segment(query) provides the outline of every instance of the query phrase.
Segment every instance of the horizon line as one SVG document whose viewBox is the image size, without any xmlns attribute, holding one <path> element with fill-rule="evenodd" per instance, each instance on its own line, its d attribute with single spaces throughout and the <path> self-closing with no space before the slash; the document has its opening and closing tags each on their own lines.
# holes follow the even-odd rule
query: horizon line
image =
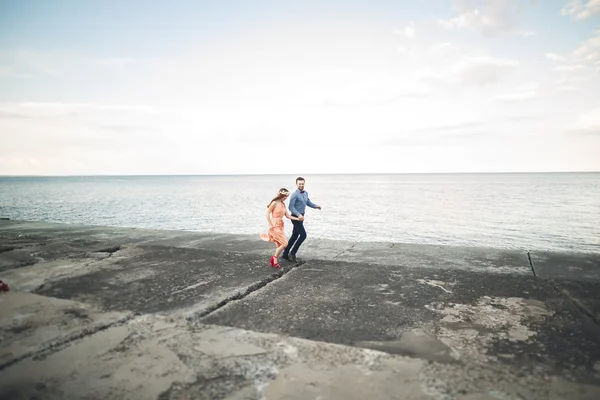
<svg viewBox="0 0 600 400">
<path fill-rule="evenodd" d="M 286 173 L 223 173 L 219 174 L 209 173 L 199 174 L 194 174 L 76 174 L 54 175 L 0 175 L 0 178 L 56 178 L 79 177 L 160 177 L 211 176 L 295 176 L 298 174 Z M 566 174 L 589 173 L 600 173 L 598 170 L 582 170 L 578 171 L 510 171 L 488 172 L 478 171 L 480 172 L 373 172 L 351 173 L 315 173 L 303 174 L 307 176 L 329 176 L 333 175 L 337 176 L 362 175 L 475 175 L 510 174 Z"/>
</svg>

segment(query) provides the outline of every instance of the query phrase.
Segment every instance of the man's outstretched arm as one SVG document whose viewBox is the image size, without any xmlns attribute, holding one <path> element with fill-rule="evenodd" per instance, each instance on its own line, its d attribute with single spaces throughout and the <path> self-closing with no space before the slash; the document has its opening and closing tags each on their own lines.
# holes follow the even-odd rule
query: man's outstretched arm
<svg viewBox="0 0 600 400">
<path fill-rule="evenodd" d="M 321 208 L 322 207 L 314 203 L 308 198 L 307 199 L 307 205 L 312 208 L 314 209 L 318 209 L 320 210 Z"/>
</svg>

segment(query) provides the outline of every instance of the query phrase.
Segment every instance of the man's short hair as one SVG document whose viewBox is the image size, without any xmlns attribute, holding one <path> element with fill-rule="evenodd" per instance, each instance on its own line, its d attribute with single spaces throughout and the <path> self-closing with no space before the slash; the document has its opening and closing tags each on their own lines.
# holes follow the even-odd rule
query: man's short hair
<svg viewBox="0 0 600 400">
<path fill-rule="evenodd" d="M 297 177 L 296 180 L 296 182 L 300 181 L 304 181 L 306 180 L 302 177 Z"/>
</svg>

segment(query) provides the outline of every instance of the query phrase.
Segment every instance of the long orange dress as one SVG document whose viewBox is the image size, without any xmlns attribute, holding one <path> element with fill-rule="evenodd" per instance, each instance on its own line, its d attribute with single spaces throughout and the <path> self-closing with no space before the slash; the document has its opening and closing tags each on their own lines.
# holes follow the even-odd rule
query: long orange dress
<svg viewBox="0 0 600 400">
<path fill-rule="evenodd" d="M 262 240 L 276 243 L 278 248 L 282 245 L 287 246 L 288 242 L 284 232 L 284 226 L 283 217 L 286 211 L 285 204 L 282 202 L 278 202 L 272 211 L 270 216 L 271 220 L 272 228 L 269 229 L 268 233 L 261 233 L 260 237 Z"/>
</svg>

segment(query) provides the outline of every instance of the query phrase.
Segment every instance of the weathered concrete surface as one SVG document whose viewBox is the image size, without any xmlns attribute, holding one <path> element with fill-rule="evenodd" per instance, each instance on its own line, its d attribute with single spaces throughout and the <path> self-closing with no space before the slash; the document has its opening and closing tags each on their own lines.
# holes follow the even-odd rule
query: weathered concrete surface
<svg viewBox="0 0 600 400">
<path fill-rule="evenodd" d="M 98 305 L 107 310 L 129 310 L 141 313 L 156 313 L 171 314 L 176 311 L 187 315 L 203 314 L 219 306 L 220 303 L 243 295 L 279 277 L 294 266 L 289 264 L 280 269 L 270 267 L 266 258 L 248 254 L 156 246 L 131 246 L 96 264 L 88 273 L 50 282 L 38 289 L 36 293 L 54 297 L 73 299 Z"/>
<path fill-rule="evenodd" d="M 526 252 L 377 243 L 348 243 L 309 239 L 300 255 L 304 263 L 273 271 L 267 263 L 274 246 L 253 236 L 79 226 L 0 220 L 0 276 L 13 290 L 0 296 L 8 330 L 0 332 L 9 339 L 0 376 L 0 394 L 10 393 L 13 398 L 154 398 L 158 399 L 203 398 L 256 399 L 333 398 L 419 398 L 451 399 L 508 398 L 541 399 L 598 399 L 600 379 L 600 334 L 596 316 L 600 281 L 594 275 L 582 277 L 548 276 L 534 276 Z M 546 253 L 546 265 L 563 265 L 565 255 Z M 20 291 L 77 300 L 83 304 L 21 293 Z M 586 264 L 594 256 L 578 254 L 570 261 Z M 35 297 L 28 311 L 23 311 L 29 302 L 14 295 Z M 535 270 L 536 252 L 531 252 Z M 57 323 L 65 328 L 49 328 Z"/>
<path fill-rule="evenodd" d="M 526 251 L 506 250 L 485 248 L 442 246 L 395 243 L 371 243 L 365 242 L 355 244 L 335 258 L 336 261 L 344 261 L 363 264 L 376 264 L 395 267 L 448 269 L 472 271 L 480 271 L 490 273 L 532 275 Z"/>
<path fill-rule="evenodd" d="M 267 256 L 273 253 L 273 244 L 259 240 L 259 231 L 256 235 L 226 234 L 164 230 L 154 230 L 131 228 L 89 226 L 23 221 L 0 221 L 0 233 L 7 246 L 19 249 L 28 244 L 69 243 L 74 246 L 80 245 L 84 249 L 90 250 L 93 246 L 113 247 L 123 245 L 137 245 L 160 246 L 179 248 L 207 249 L 216 251 L 237 252 Z M 302 245 L 302 256 L 308 259 L 332 259 L 352 246 L 353 242 L 326 240 L 309 241 Z M 35 258 L 28 260 L 35 262 Z"/>
<path fill-rule="evenodd" d="M 600 360 L 600 327 L 580 313 L 571 303 L 543 281 L 531 276 L 500 274 L 490 276 L 463 270 L 398 268 L 376 265 L 321 261 L 310 261 L 291 272 L 278 282 L 216 311 L 201 320 L 207 323 L 239 327 L 244 329 L 284 334 L 314 340 L 361 346 L 444 362 L 454 361 L 483 363 L 500 362 L 515 368 L 535 365 L 549 374 L 564 374 L 581 379 L 592 379 L 600 383 L 593 365 Z"/>
<path fill-rule="evenodd" d="M 148 314 L 136 317 L 74 339 L 65 346 L 42 348 L 30 357 L 6 367 L 0 372 L 0 392 L 5 398 L 13 400 L 40 398 L 50 400 L 91 399 L 166 400 L 189 399 L 370 399 L 481 399 L 490 398 L 563 399 L 596 399 L 600 392 L 600 388 L 587 384 L 577 384 L 539 373 L 522 376 L 494 366 L 483 368 L 432 363 L 361 348 L 344 346 L 223 327 L 186 322 L 180 319 Z M 25 295 L 19 295 L 20 302 L 7 301 L 9 312 L 15 314 L 23 313 L 22 304 L 28 303 Z M 54 315 L 56 310 L 39 303 L 38 313 Z M 85 305 L 64 301 L 68 309 L 81 309 Z M 35 331 L 47 328 L 42 322 L 30 328 Z M 12 300 L 13 293 L 4 298 Z"/>
<path fill-rule="evenodd" d="M 573 301 L 573 303 L 598 324 L 600 324 L 600 289 L 598 283 L 600 279 L 600 254 L 588 254 L 584 257 L 578 253 L 558 253 L 531 251 L 530 255 L 533 268 L 537 276 L 548 281 L 555 289 Z"/>
<path fill-rule="evenodd" d="M 347 399 L 362 399 L 367 392 L 375 399 L 395 398 L 387 395 L 409 390 L 411 395 L 396 398 L 431 399 L 422 391 L 419 372 L 425 364 L 419 360 L 405 359 L 371 351 L 253 333 L 229 328 L 189 324 L 185 320 L 146 315 L 124 321 L 106 329 L 93 331 L 70 341 L 68 346 L 52 346 L 47 343 L 40 344 L 31 356 L 3 368 L 0 377 L 0 392 L 3 398 L 14 400 L 40 398 L 51 400 L 74 399 L 217 399 L 221 398 L 260 399 L 307 398 L 296 390 L 305 386 L 314 396 L 325 395 L 329 398 Z M 39 302 L 40 296 L 9 293 L 4 296 L 3 310 L 13 314 L 21 314 L 30 311 L 35 304 L 37 314 L 50 316 L 44 320 L 38 318 L 28 326 L 34 337 L 45 338 L 54 323 L 53 318 L 62 318 L 63 310 L 86 310 L 87 306 L 71 301 L 59 301 L 60 308 L 49 302 Z"/>
<path fill-rule="evenodd" d="M 25 293 L 9 292 L 0 296 L 0 370 L 24 358 L 51 348 L 57 347 L 74 339 L 103 329 L 132 317 L 132 313 L 115 312 L 103 313 L 89 305 Z"/>
<path fill-rule="evenodd" d="M 560 253 L 536 251 L 530 251 L 530 256 L 536 276 L 546 279 L 559 279 L 570 280 L 593 281 L 600 281 L 600 252 L 596 254 L 586 254 L 583 257 L 581 253 Z"/>
</svg>

